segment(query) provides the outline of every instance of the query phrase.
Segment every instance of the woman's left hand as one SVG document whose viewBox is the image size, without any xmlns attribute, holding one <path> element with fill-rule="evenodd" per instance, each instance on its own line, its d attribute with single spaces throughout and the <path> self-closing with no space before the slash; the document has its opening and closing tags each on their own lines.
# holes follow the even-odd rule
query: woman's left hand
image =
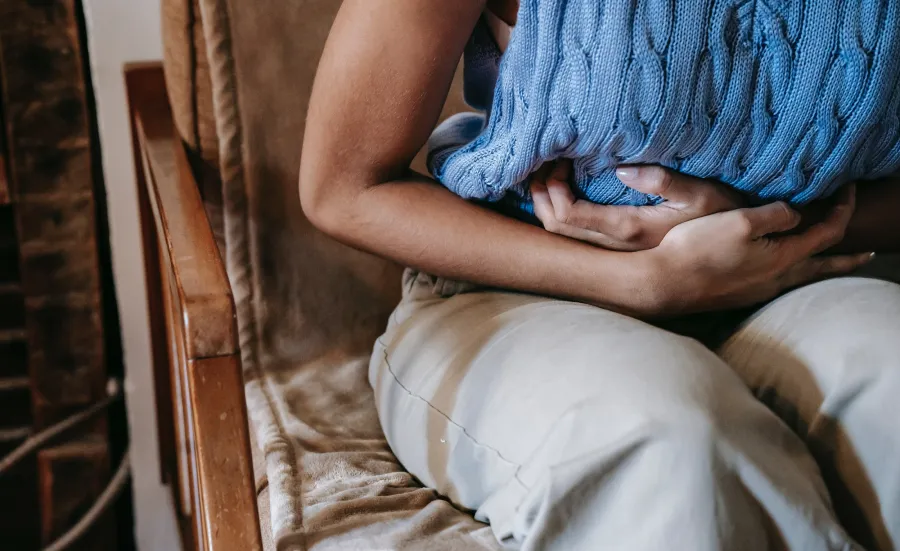
<svg viewBox="0 0 900 551">
<path fill-rule="evenodd" d="M 688 221 L 715 213 L 733 210 L 747 206 L 738 192 L 719 183 L 688 176 L 656 166 L 630 166 L 617 169 L 617 176 L 627 186 L 644 193 L 663 197 L 666 201 L 656 206 L 617 206 L 596 204 L 586 200 L 576 199 L 571 188 L 572 160 L 562 159 L 545 165 L 534 174 L 530 183 L 536 215 L 547 231 L 590 243 L 609 250 L 636 251 L 655 248 L 672 228 Z"/>
</svg>

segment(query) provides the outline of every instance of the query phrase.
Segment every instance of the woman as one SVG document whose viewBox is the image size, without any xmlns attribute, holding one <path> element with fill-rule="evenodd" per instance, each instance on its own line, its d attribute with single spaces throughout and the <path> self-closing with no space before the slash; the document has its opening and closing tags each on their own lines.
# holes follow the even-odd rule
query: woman
<svg viewBox="0 0 900 551">
<path fill-rule="evenodd" d="M 535 211 L 544 229 L 463 200 L 407 167 L 434 128 L 462 52 L 486 8 L 484 0 L 394 0 L 390 9 L 370 0 L 346 0 L 331 32 L 314 87 L 304 144 L 300 191 L 305 213 L 318 228 L 342 241 L 413 267 L 404 276 L 404 297 L 373 353 L 370 374 L 382 423 L 392 449 L 409 472 L 491 525 L 500 542 L 525 549 L 836 549 L 892 549 L 900 543 L 900 369 L 900 285 L 874 280 L 839 278 L 869 261 L 872 251 L 900 251 L 900 187 L 887 180 L 846 188 L 817 221 L 801 224 L 801 215 L 782 201 L 749 207 L 728 187 L 651 166 L 626 167 L 618 173 L 630 188 L 669 199 L 656 207 L 616 207 L 577 200 L 570 190 L 565 163 L 538 172 L 532 185 Z M 738 309 L 765 303 L 715 350 L 660 326 L 675 327 L 689 314 Z M 515 24 L 516 4 L 492 1 L 487 19 Z M 502 46 L 504 29 L 494 21 L 493 33 Z"/>
</svg>

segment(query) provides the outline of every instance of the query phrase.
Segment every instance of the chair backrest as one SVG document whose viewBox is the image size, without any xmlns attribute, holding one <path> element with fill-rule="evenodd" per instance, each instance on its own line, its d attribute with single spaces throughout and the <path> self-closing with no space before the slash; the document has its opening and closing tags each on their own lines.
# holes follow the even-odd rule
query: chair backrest
<svg viewBox="0 0 900 551">
<path fill-rule="evenodd" d="M 297 181 L 307 102 L 317 63 L 341 0 L 305 0 L 301 1 L 163 0 L 167 84 L 178 129 L 200 166 L 217 166 L 222 199 L 226 262 L 237 302 L 245 364 L 275 359 L 303 362 L 327 354 L 356 352 L 369 348 L 399 296 L 399 268 L 390 263 L 345 247 L 319 233 L 305 220 L 298 198 Z M 447 116 L 463 108 L 458 82 L 445 110 Z M 215 203 L 217 194 L 206 191 L 203 195 Z"/>
</svg>

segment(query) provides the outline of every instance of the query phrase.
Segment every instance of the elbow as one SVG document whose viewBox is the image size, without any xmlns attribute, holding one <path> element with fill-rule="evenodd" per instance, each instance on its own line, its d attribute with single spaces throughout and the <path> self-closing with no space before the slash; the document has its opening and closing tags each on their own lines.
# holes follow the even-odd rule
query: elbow
<svg viewBox="0 0 900 551">
<path fill-rule="evenodd" d="M 301 207 L 304 215 L 311 224 L 322 232 L 330 235 L 335 227 L 340 225 L 338 220 L 340 213 L 335 204 L 335 199 L 324 184 L 323 179 L 301 167 L 299 182 L 299 191 Z"/>
<path fill-rule="evenodd" d="M 320 231 L 336 239 L 343 240 L 353 237 L 345 234 L 353 227 L 347 221 L 353 219 L 353 212 L 359 192 L 353 178 L 341 172 L 319 170 L 302 162 L 299 178 L 299 194 L 302 211 L 309 222 Z"/>
</svg>

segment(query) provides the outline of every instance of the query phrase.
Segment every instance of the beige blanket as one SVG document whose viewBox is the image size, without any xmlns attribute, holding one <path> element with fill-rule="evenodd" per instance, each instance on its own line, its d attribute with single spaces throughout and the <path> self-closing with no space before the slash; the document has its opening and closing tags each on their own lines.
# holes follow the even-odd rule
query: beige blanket
<svg viewBox="0 0 900 551">
<path fill-rule="evenodd" d="M 227 266 L 236 297 L 248 406 L 257 443 L 264 452 L 273 536 L 278 549 L 352 550 L 460 550 L 497 548 L 488 528 L 418 484 L 393 457 L 381 432 L 365 370 L 369 353 L 399 295 L 399 267 L 343 247 L 314 230 L 302 215 L 297 194 L 297 175 L 308 94 L 321 49 L 340 2 L 336 0 L 200 0 L 211 72 L 222 175 Z"/>
</svg>

